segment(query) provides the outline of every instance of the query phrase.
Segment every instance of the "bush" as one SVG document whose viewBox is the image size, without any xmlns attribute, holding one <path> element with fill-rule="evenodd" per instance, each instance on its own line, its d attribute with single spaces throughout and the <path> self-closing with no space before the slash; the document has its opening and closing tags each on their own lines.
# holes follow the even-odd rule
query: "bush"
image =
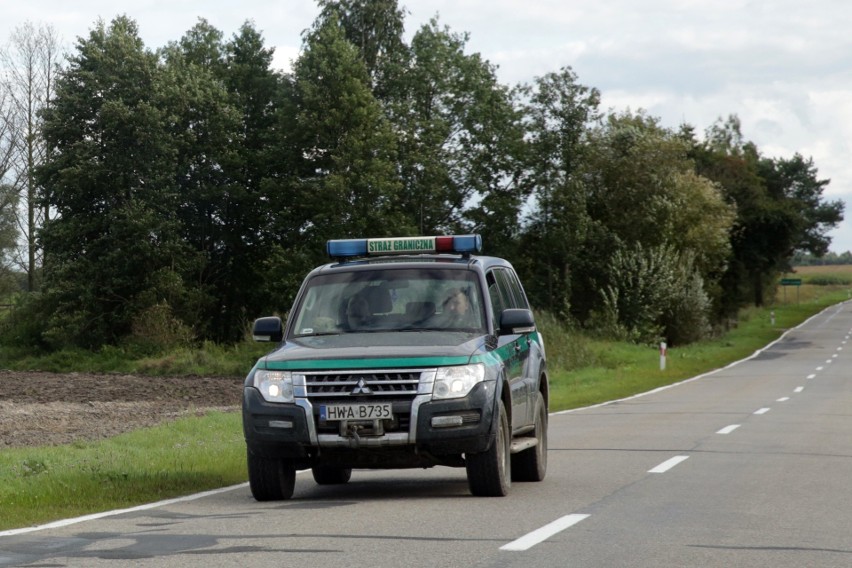
<svg viewBox="0 0 852 568">
<path fill-rule="evenodd" d="M 139 313 L 132 323 L 130 336 L 127 340 L 128 344 L 140 350 L 144 353 L 161 353 L 188 346 L 193 342 L 194 335 L 191 329 L 173 315 L 172 308 L 166 303 L 162 302 L 153 305 Z"/>
<path fill-rule="evenodd" d="M 710 300 L 704 288 L 703 279 L 696 269 L 693 253 L 678 253 L 673 247 L 664 246 L 647 249 L 638 244 L 633 247 L 618 250 L 612 259 L 609 277 L 610 284 L 602 290 L 603 309 L 594 315 L 593 324 L 597 330 L 613 338 L 638 343 L 655 344 L 664 339 L 672 345 L 689 343 L 706 337 L 709 331 L 709 320 Z"/>
<path fill-rule="evenodd" d="M 693 268 L 691 262 L 681 264 L 680 275 L 676 279 L 669 306 L 664 312 L 662 320 L 667 341 L 671 345 L 682 345 L 698 341 L 705 338 L 710 334 L 711 328 L 708 315 L 710 311 L 711 302 L 705 291 L 702 277 Z"/>
<path fill-rule="evenodd" d="M 37 350 L 47 347 L 43 335 L 46 330 L 46 322 L 51 311 L 47 305 L 44 297 L 38 293 L 33 293 L 15 298 L 9 311 L 0 324 L 0 343 L 7 347 Z"/>
</svg>

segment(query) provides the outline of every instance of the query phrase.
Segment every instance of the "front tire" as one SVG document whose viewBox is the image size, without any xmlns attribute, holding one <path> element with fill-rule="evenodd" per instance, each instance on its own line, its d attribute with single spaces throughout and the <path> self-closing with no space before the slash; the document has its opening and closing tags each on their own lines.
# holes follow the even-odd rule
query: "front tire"
<svg viewBox="0 0 852 568">
<path fill-rule="evenodd" d="M 547 431 L 548 415 L 543 395 L 539 392 L 536 399 L 536 412 L 534 434 L 538 445 L 512 456 L 512 481 L 531 482 L 542 481 L 546 475 L 547 463 Z"/>
<path fill-rule="evenodd" d="M 252 495 L 258 501 L 286 500 L 291 498 L 294 491 L 296 471 L 293 464 L 283 459 L 267 458 L 259 456 L 248 450 L 247 455 L 249 482 Z"/>
<path fill-rule="evenodd" d="M 468 483 L 471 493 L 476 496 L 506 496 L 511 485 L 510 434 L 507 415 L 503 402 L 498 401 L 498 426 L 489 449 L 484 452 L 466 455 L 465 459 Z"/>
</svg>

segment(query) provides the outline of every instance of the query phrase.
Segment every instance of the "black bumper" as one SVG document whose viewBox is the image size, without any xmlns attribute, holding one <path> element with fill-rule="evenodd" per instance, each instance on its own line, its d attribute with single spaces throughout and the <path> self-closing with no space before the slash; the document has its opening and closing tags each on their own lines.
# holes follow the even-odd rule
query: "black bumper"
<svg viewBox="0 0 852 568">
<path fill-rule="evenodd" d="M 320 464 L 331 464 L 343 466 L 376 468 L 427 467 L 433 465 L 462 465 L 461 454 L 486 451 L 494 435 L 495 382 L 478 384 L 468 396 L 458 399 L 424 402 L 418 406 L 416 420 L 410 427 L 416 427 L 414 443 L 387 445 L 359 445 L 353 440 L 349 447 L 318 445 L 311 440 L 309 422 L 314 417 L 308 417 L 303 406 L 266 402 L 254 387 L 244 387 L 242 413 L 244 434 L 249 451 L 263 456 L 290 459 L 296 462 L 298 467 L 309 467 Z M 462 416 L 464 424 L 440 427 L 433 426 L 433 417 Z"/>
</svg>

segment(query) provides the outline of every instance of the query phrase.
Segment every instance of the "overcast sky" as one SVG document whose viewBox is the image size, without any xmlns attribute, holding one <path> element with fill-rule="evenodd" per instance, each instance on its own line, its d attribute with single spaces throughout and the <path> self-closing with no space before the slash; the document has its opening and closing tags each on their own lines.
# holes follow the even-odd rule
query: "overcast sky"
<svg viewBox="0 0 852 568">
<path fill-rule="evenodd" d="M 570 65 L 581 83 L 601 90 L 604 109 L 644 109 L 672 128 L 688 122 L 701 133 L 718 118 L 736 114 L 741 119 L 744 138 L 755 142 L 765 157 L 789 157 L 797 152 L 814 160 L 820 178 L 832 179 L 823 197 L 847 202 L 847 221 L 831 234 L 835 253 L 852 250 L 852 75 L 852 3 L 841 0 L 641 0 L 399 0 L 409 13 L 406 19 L 407 37 L 435 15 L 454 32 L 469 32 L 468 52 L 477 52 L 497 66 L 500 81 L 510 86 Z M 276 53 L 275 66 L 286 70 L 299 52 L 302 31 L 311 25 L 319 11 L 314 0 L 136 0 L 130 3 L 107 0 L 0 0 L 0 43 L 6 43 L 13 29 L 25 22 L 52 25 L 69 48 L 79 36 L 87 36 L 99 17 L 107 21 L 122 13 L 138 22 L 141 37 L 152 50 L 178 39 L 202 17 L 230 38 L 246 20 L 251 20 Z"/>
</svg>

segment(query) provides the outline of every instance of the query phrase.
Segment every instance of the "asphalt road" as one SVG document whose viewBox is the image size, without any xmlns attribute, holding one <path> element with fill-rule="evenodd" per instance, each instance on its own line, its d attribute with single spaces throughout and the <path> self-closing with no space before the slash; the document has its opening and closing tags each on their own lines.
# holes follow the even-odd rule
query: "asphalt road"
<svg viewBox="0 0 852 568">
<path fill-rule="evenodd" d="M 245 485 L 186 500 L 23 533 L 0 534 L 0 566 L 115 566 L 368 567 L 599 567 L 852 567 L 852 364 L 852 303 L 828 309 L 748 360 L 664 390 L 597 407 L 551 415 L 548 476 L 543 483 L 515 484 L 507 498 L 476 498 L 469 495 L 463 470 L 355 471 L 351 483 L 340 487 L 316 487 L 309 473 L 299 475 L 293 500 L 279 503 L 256 503 Z"/>
</svg>

